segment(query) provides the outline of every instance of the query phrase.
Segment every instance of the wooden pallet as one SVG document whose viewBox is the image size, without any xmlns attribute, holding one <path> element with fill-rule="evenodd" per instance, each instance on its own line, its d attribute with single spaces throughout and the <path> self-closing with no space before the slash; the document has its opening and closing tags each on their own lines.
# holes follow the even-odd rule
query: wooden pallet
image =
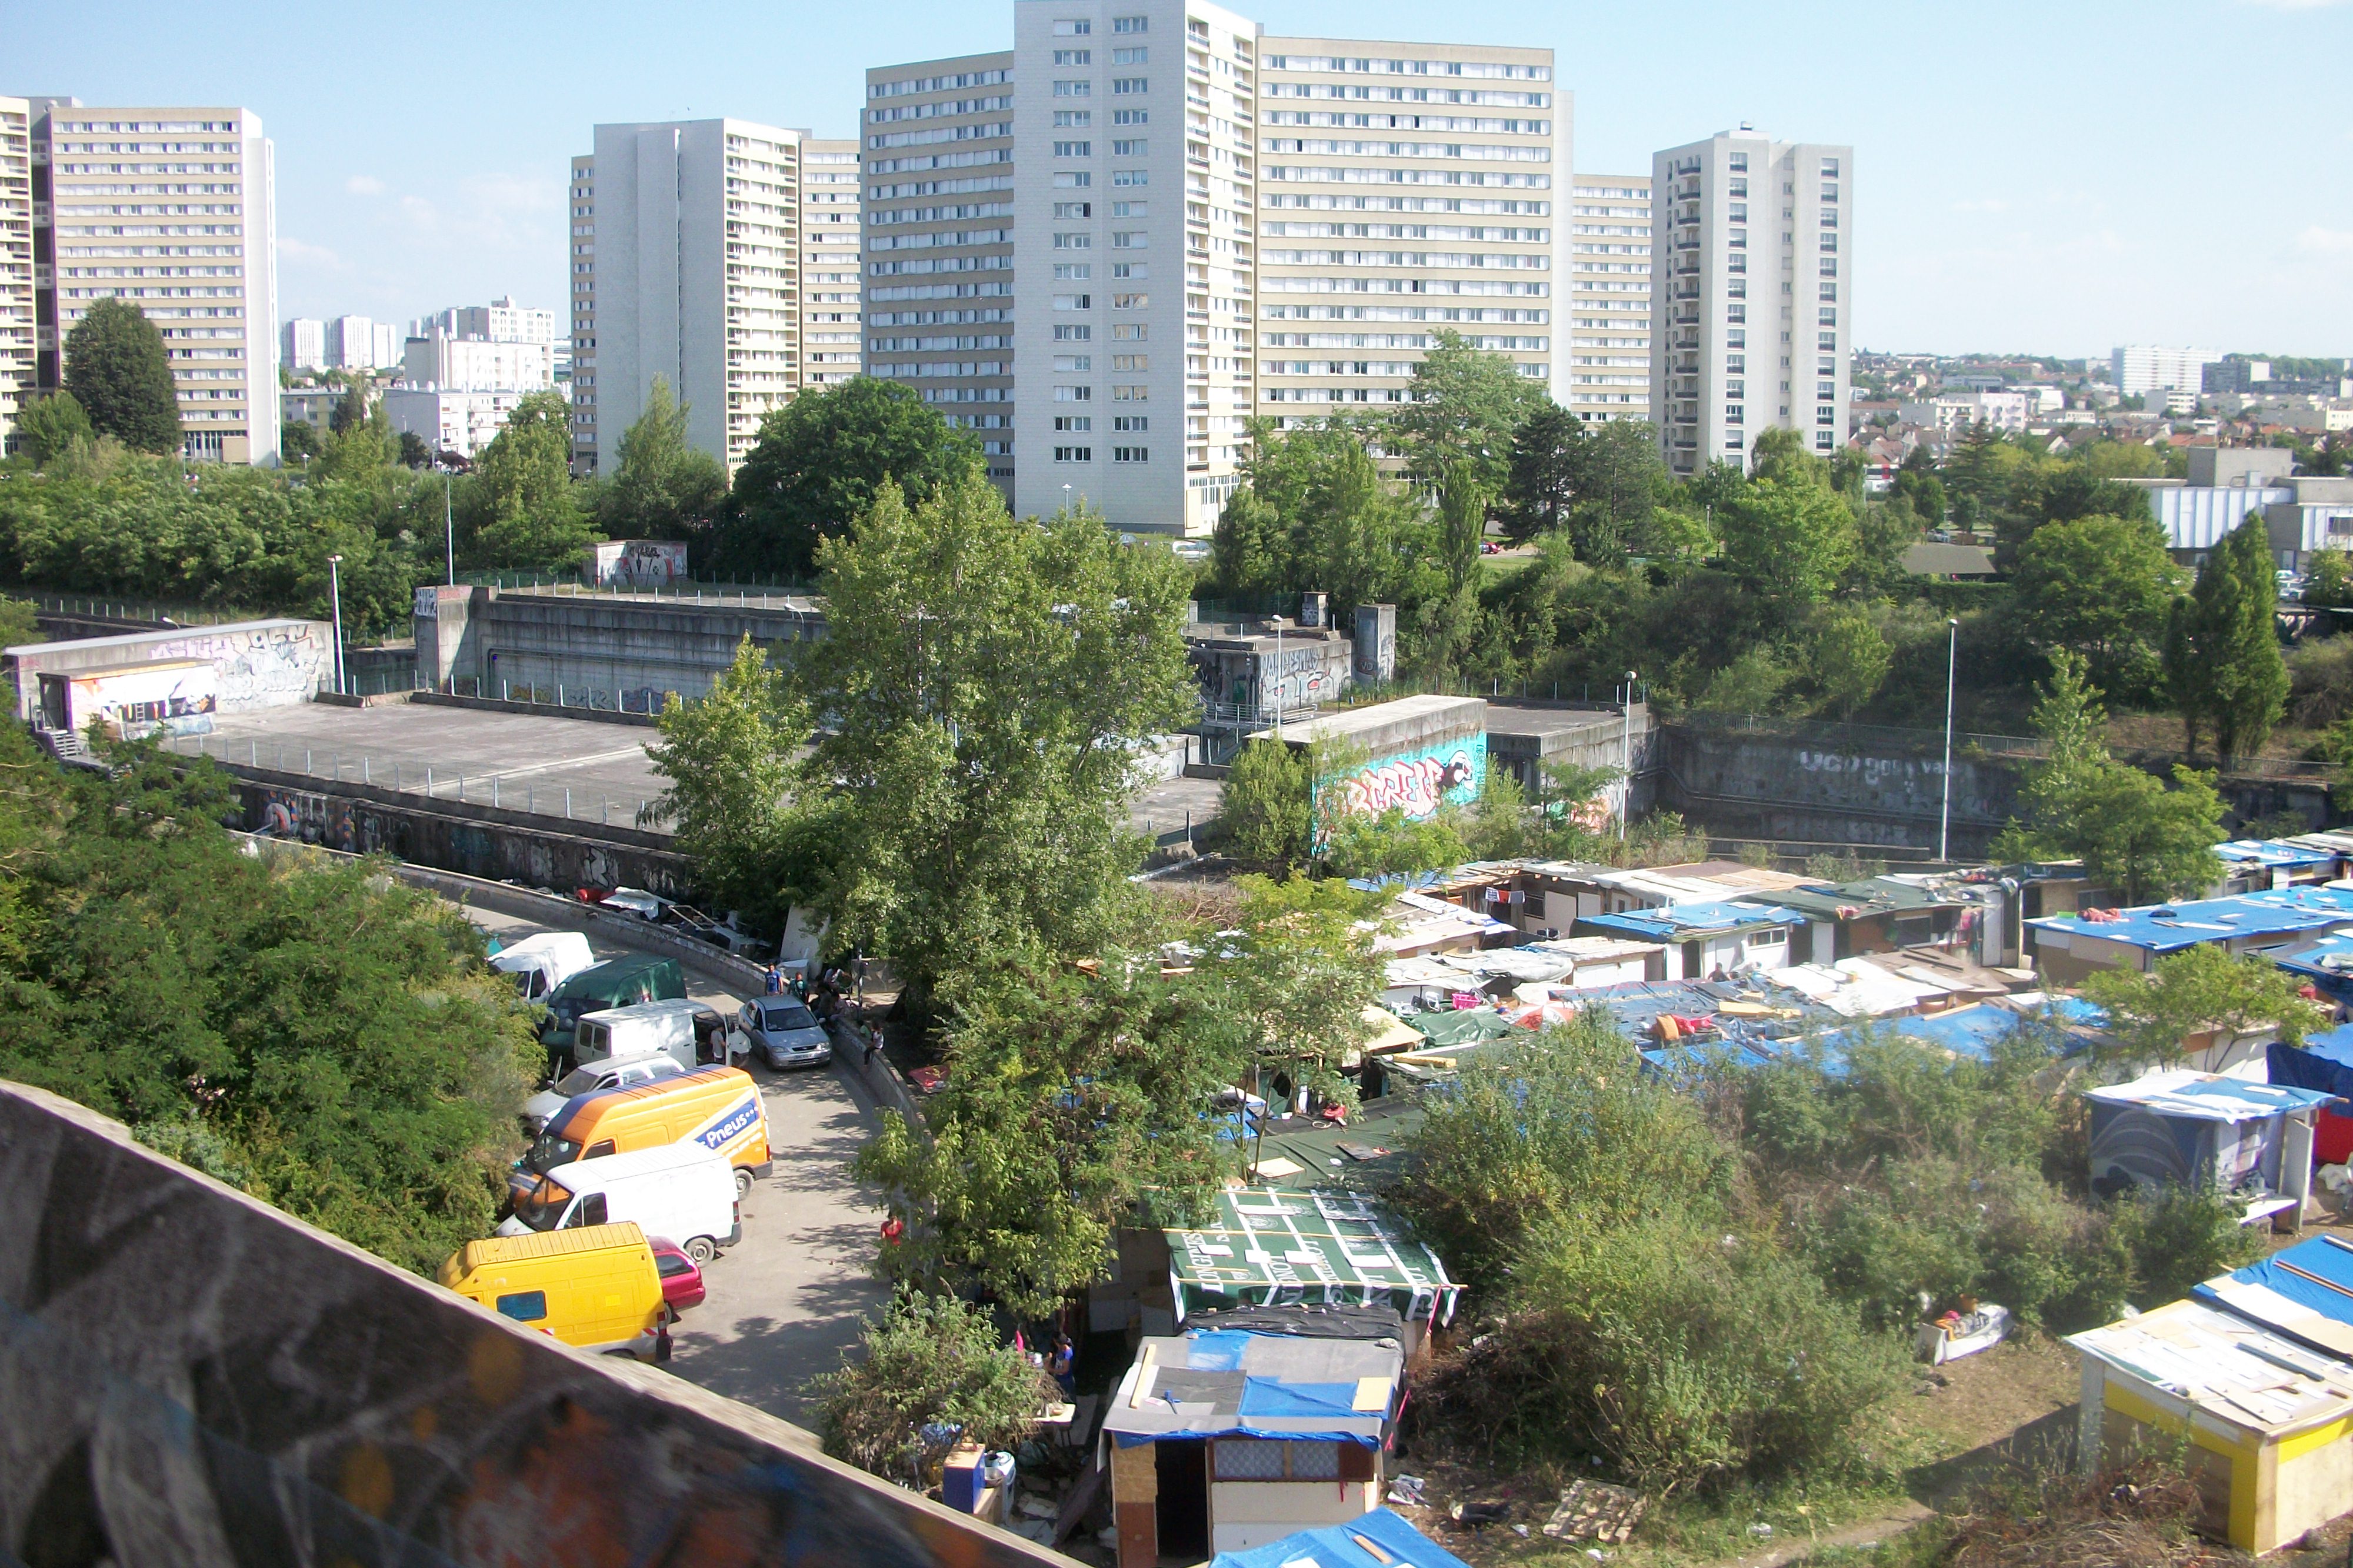
<svg viewBox="0 0 2353 1568">
<path fill-rule="evenodd" d="M 1580 1479 L 1564 1491 L 1558 1507 L 1542 1529 L 1543 1535 L 1564 1540 L 1621 1543 L 1626 1542 L 1648 1509 L 1648 1500 L 1629 1489 Z"/>
</svg>

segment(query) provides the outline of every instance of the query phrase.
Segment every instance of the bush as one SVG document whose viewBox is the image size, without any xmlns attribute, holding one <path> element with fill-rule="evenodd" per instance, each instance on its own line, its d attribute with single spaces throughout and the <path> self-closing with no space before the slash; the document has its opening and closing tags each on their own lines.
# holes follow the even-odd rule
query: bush
<svg viewBox="0 0 2353 1568">
<path fill-rule="evenodd" d="M 2325 729 L 2353 714 L 2353 637 L 2334 637 L 2303 643 L 2290 652 L 2287 659 L 2290 679 L 2288 711 L 2292 722 L 2309 729 Z"/>
<path fill-rule="evenodd" d="M 1866 1332 L 1799 1258 L 1779 1252 L 1766 1239 L 1719 1231 L 1684 1216 L 1593 1234 L 1577 1226 L 1554 1229 L 1533 1247 L 1515 1291 L 1510 1332 L 1519 1352 L 1541 1360 L 1551 1404 L 1562 1419 L 1550 1436 L 1568 1453 L 1595 1453 L 1643 1489 L 1850 1467 L 1858 1458 L 1856 1436 L 1905 1378 L 1905 1351 L 1897 1337 Z"/>
<path fill-rule="evenodd" d="M 2267 1250 L 2261 1234 L 2239 1222 L 2240 1206 L 2217 1194 L 2170 1186 L 2153 1194 L 2138 1192 L 2120 1195 L 2111 1202 L 2105 1215 L 2129 1263 L 2135 1303 L 2145 1306 L 2178 1300 L 2203 1280 L 2256 1260 Z"/>
<path fill-rule="evenodd" d="M 840 1370 L 810 1379 L 808 1392 L 820 1400 L 819 1430 L 825 1452 L 877 1474 L 917 1481 L 925 1426 L 956 1426 L 963 1440 L 993 1448 L 1009 1448 L 1027 1436 L 1031 1419 L 1055 1392 L 1051 1381 L 1009 1343 L 1001 1343 L 987 1310 L 951 1297 L 903 1291 L 869 1320 L 856 1361 L 846 1352 Z"/>
<path fill-rule="evenodd" d="M 1464 1065 L 1442 1093 L 1432 1093 L 1414 1151 L 1414 1177 L 1396 1195 L 1460 1278 L 1477 1283 L 1500 1283 L 1527 1237 L 1574 1215 L 1597 1229 L 1636 1223 L 1709 1204 L 1729 1180 L 1731 1156 L 1707 1127 L 1694 1104 L 1641 1071 L 1640 1061 L 1607 1013 L 1590 1013 Z"/>
</svg>

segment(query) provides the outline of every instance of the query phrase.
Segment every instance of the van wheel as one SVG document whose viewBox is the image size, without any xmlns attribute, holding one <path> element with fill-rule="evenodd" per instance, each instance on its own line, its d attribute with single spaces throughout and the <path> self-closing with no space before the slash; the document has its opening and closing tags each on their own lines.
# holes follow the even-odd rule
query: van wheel
<svg viewBox="0 0 2353 1568">
<path fill-rule="evenodd" d="M 712 1238 L 705 1237 L 697 1237 L 685 1243 L 683 1249 L 688 1257 L 700 1268 L 709 1265 L 716 1258 L 718 1250 Z"/>
<path fill-rule="evenodd" d="M 749 1194 L 754 1184 L 754 1177 L 748 1169 L 739 1167 L 733 1172 L 736 1192 L 739 1199 Z"/>
</svg>

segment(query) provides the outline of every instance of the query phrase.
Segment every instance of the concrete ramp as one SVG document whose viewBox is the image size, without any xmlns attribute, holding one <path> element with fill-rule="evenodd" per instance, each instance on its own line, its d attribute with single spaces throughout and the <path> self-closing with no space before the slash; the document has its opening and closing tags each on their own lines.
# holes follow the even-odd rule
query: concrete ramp
<svg viewBox="0 0 2353 1568">
<path fill-rule="evenodd" d="M 646 1367 L 575 1352 L 134 1143 L 122 1126 L 42 1091 L 0 1082 L 0 1559 L 30 1563 L 341 1565 L 904 1564 L 1041 1564 L 1066 1561 L 824 1457 L 808 1433 Z"/>
</svg>

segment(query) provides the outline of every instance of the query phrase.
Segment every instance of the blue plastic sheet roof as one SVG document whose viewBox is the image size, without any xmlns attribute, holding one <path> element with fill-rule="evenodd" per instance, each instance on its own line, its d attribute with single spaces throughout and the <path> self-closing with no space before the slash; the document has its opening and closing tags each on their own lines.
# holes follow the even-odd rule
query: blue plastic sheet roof
<svg viewBox="0 0 2353 1568">
<path fill-rule="evenodd" d="M 2156 1072 L 2132 1083 L 2096 1088 L 2084 1091 L 2087 1098 L 2113 1104 L 2138 1106 L 2164 1116 L 2231 1123 L 2257 1120 L 2327 1104 L 2335 1098 L 2334 1092 L 2216 1075 L 2187 1074 L 2176 1070 Z"/>
<path fill-rule="evenodd" d="M 2275 1041 L 2266 1047 L 2266 1072 L 2272 1083 L 2353 1097 L 2353 1024 L 2306 1037 L 2301 1047 Z"/>
<path fill-rule="evenodd" d="M 1589 926 L 1631 934 L 1651 941 L 1674 941 L 1698 934 L 1805 924 L 1806 915 L 1781 906 L 1725 900 L 1686 903 L 1615 914 L 1578 915 L 1575 923 L 1577 930 Z"/>
<path fill-rule="evenodd" d="M 2289 868 L 2331 864 L 2336 858 L 2332 853 L 2276 839 L 2242 839 L 2215 846 L 2214 853 L 2222 859 L 2235 863 Z"/>
<path fill-rule="evenodd" d="M 2224 898 L 2127 909 L 2114 921 L 2090 922 L 2076 915 L 2044 916 L 2025 922 L 2037 929 L 2084 934 L 2160 953 L 2237 937 L 2316 931 L 2353 924 L 2353 889 L 2307 886 L 2257 891 Z"/>
<path fill-rule="evenodd" d="M 2332 933 L 2292 954 L 2274 958 L 2274 964 L 2284 970 L 2312 978 L 2324 990 L 2337 993 L 2353 984 L 2353 933 Z"/>
<path fill-rule="evenodd" d="M 2193 1296 L 2253 1320 L 2276 1332 L 2337 1354 L 2345 1353 L 2347 1331 L 2353 1331 L 2353 1245 L 2324 1235 L 2286 1248 L 2220 1279 L 2195 1287 Z M 2243 1293 L 2250 1286 L 2283 1299 L 2286 1304 Z M 2305 1312 L 2326 1321 L 2316 1324 L 2303 1319 Z"/>
<path fill-rule="evenodd" d="M 1218 1554 L 1209 1568 L 1468 1568 L 1462 1560 L 1424 1537 L 1407 1521 L 1384 1507 L 1345 1522 L 1305 1530 L 1257 1547 Z M 1369 1542 L 1376 1550 L 1368 1551 L 1359 1542 Z"/>
</svg>

